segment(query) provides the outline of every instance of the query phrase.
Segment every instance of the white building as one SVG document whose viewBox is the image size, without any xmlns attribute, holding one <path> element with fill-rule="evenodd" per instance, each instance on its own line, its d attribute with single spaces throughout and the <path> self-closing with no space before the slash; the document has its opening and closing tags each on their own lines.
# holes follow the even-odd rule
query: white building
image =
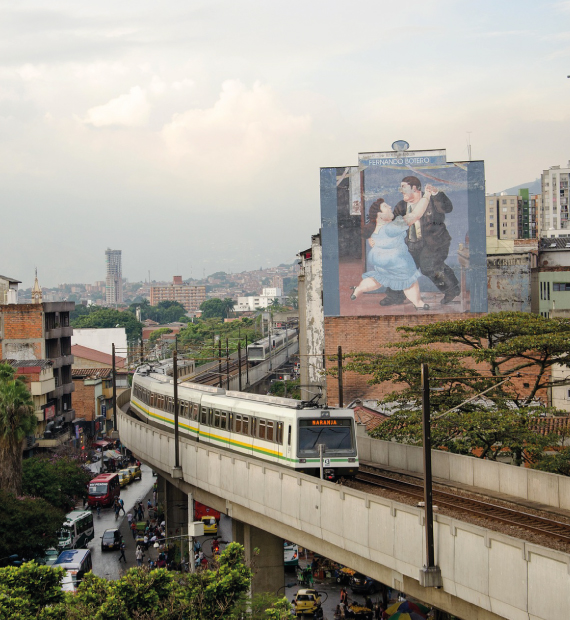
<svg viewBox="0 0 570 620">
<path fill-rule="evenodd" d="M 238 297 L 237 303 L 234 307 L 234 312 L 239 312 L 254 311 L 267 308 L 276 300 L 281 304 L 285 302 L 286 297 L 282 296 L 282 290 L 279 288 L 263 288 L 261 296 Z"/>
<path fill-rule="evenodd" d="M 570 236 L 570 226 L 568 196 L 570 175 L 570 163 L 569 161 L 567 167 L 553 166 L 543 172 L 541 176 L 542 194 L 542 207 L 540 211 L 540 222 L 541 236 L 550 238 L 557 237 L 566 237 Z"/>
</svg>

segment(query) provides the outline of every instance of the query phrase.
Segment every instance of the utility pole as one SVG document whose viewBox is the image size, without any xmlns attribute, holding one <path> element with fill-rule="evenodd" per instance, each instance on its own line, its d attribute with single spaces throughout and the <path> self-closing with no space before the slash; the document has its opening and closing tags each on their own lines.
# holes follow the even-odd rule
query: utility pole
<svg viewBox="0 0 570 620">
<path fill-rule="evenodd" d="M 245 341 L 245 353 L 246 373 L 246 386 L 249 386 L 250 382 L 249 381 L 249 370 L 248 349 L 248 343 L 247 336 L 246 334 Z"/>
<path fill-rule="evenodd" d="M 112 343 L 112 394 L 113 416 L 113 429 L 115 432 L 118 431 L 117 421 L 116 400 L 116 368 L 115 349 L 115 345 L 116 344 Z"/>
<path fill-rule="evenodd" d="M 338 358 L 337 362 L 338 366 L 338 379 L 339 407 L 342 408 L 343 406 L 343 370 L 342 351 L 342 347 L 338 345 Z"/>
<path fill-rule="evenodd" d="M 238 340 L 238 351 L 237 349 L 238 355 L 238 389 L 241 393 L 242 389 L 242 371 L 241 350 L 241 342 L 242 341 Z"/>
<path fill-rule="evenodd" d="M 229 391 L 230 385 L 230 379 L 229 358 L 229 350 L 228 337 L 226 337 L 226 389 L 228 389 Z"/>
<path fill-rule="evenodd" d="M 221 347 L 222 345 L 221 341 L 221 337 L 219 337 L 218 342 L 218 369 L 219 383 L 219 387 L 221 388 L 223 383 L 222 378 L 222 351 Z"/>
<path fill-rule="evenodd" d="M 424 587 L 442 587 L 443 583 L 440 567 L 436 566 L 435 561 L 433 524 L 433 490 L 431 452 L 430 396 L 429 379 L 429 372 L 427 364 L 421 364 L 422 401 L 423 456 L 424 464 L 424 487 L 425 523 L 426 563 L 420 571 L 420 584 Z"/>
</svg>

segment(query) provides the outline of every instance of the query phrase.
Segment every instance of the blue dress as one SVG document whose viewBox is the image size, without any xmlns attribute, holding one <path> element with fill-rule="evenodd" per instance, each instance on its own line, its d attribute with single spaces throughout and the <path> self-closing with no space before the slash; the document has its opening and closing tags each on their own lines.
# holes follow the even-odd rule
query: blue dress
<svg viewBox="0 0 570 620">
<path fill-rule="evenodd" d="M 417 268 L 405 242 L 408 228 L 402 217 L 398 216 L 392 221 L 382 226 L 377 233 L 373 233 L 370 238 L 375 241 L 375 245 L 371 249 L 366 239 L 367 251 L 367 265 L 368 271 L 362 275 L 362 278 L 372 278 L 380 284 L 395 290 L 405 290 L 412 286 L 421 275 L 421 271 Z"/>
</svg>

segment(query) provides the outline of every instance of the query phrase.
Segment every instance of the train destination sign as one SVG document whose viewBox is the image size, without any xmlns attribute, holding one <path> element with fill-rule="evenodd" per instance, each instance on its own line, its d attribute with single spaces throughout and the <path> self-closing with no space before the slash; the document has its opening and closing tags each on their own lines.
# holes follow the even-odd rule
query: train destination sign
<svg viewBox="0 0 570 620">
<path fill-rule="evenodd" d="M 308 420 L 300 420 L 300 426 L 350 426 L 350 419 L 310 419 Z"/>
</svg>

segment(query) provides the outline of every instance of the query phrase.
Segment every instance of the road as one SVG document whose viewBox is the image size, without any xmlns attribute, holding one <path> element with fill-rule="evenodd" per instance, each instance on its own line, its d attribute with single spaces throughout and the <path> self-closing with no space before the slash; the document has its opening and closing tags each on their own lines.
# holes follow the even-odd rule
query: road
<svg viewBox="0 0 570 620">
<path fill-rule="evenodd" d="M 121 551 L 101 551 L 100 538 L 106 528 L 119 528 L 126 518 L 122 513 L 116 521 L 113 508 L 102 508 L 100 517 L 94 510 L 94 539 L 89 545 L 92 555 L 93 571 L 97 576 L 114 580 L 119 578 L 127 568 L 136 565 L 134 558 L 134 551 L 130 554 L 128 549 L 126 554 L 129 561 L 127 565 L 117 562 Z M 141 467 L 142 479 L 134 481 L 121 489 L 121 497 L 125 504 L 126 513 L 133 507 L 136 501 L 148 495 L 156 478 L 152 477 L 152 470 L 144 464 Z M 129 543 L 130 536 L 124 539 Z"/>
</svg>

